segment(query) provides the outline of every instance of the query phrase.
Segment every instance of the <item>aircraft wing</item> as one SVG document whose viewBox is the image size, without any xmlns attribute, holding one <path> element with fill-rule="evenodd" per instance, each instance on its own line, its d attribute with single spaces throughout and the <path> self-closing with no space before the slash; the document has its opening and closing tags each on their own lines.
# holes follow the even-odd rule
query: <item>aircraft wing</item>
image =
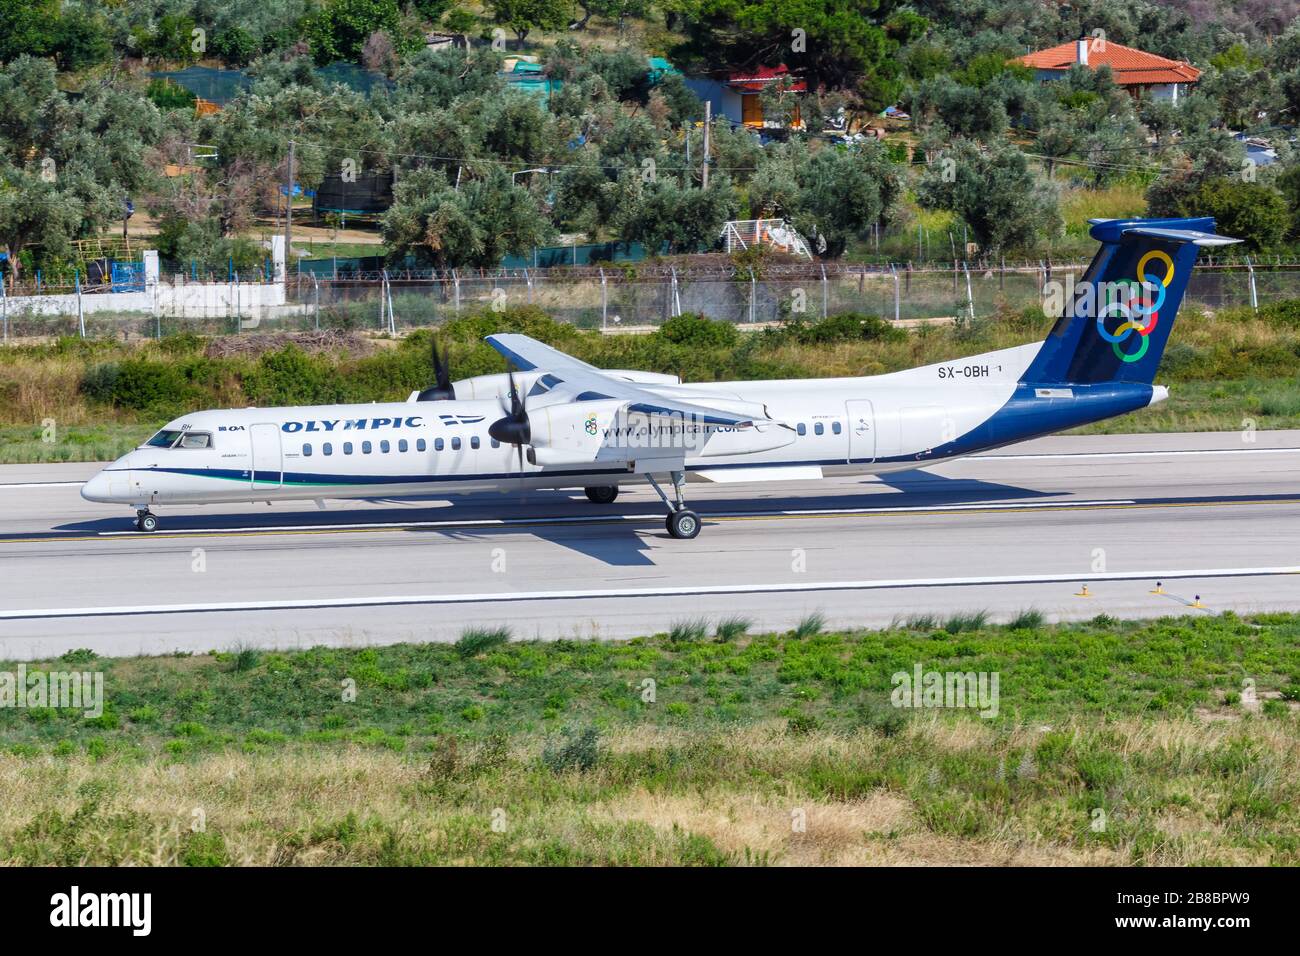
<svg viewBox="0 0 1300 956">
<path fill-rule="evenodd" d="M 678 415 L 711 425 L 749 428 L 771 420 L 716 407 L 682 401 L 656 393 L 629 381 L 616 377 L 525 335 L 514 333 L 487 336 L 486 341 L 520 371 L 541 370 L 567 387 L 563 390 L 576 402 L 613 399 L 626 402 L 628 410 L 650 415 Z"/>
</svg>

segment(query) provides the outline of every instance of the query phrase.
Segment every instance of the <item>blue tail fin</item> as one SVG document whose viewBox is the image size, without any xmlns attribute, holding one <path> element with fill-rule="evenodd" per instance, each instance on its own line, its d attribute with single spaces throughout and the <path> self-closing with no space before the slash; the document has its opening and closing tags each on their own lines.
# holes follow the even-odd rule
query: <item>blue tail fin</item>
<svg viewBox="0 0 1300 956">
<path fill-rule="evenodd" d="M 1225 245 L 1239 240 L 1214 235 L 1215 221 L 1211 218 L 1178 219 L 1092 220 L 1091 237 L 1103 243 L 1078 285 L 1064 290 L 1062 314 L 1022 379 L 1028 383 L 1094 383 L 1113 381 L 1152 384 L 1200 247 Z"/>
</svg>

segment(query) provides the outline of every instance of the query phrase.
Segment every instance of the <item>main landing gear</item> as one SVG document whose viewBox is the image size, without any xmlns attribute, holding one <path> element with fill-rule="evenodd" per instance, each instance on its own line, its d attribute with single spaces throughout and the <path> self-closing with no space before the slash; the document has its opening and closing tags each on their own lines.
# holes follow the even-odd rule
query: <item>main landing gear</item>
<svg viewBox="0 0 1300 956">
<path fill-rule="evenodd" d="M 701 527 L 700 516 L 686 508 L 683 495 L 684 472 L 675 471 L 670 473 L 674 488 L 675 501 L 669 499 L 652 475 L 647 474 L 646 478 L 668 508 L 669 512 L 666 522 L 667 531 L 673 537 L 679 539 L 693 539 L 699 534 Z"/>
<path fill-rule="evenodd" d="M 142 532 L 151 532 L 155 531 L 158 525 L 158 520 L 156 516 L 146 509 L 141 509 L 137 511 L 137 517 L 135 523 L 136 530 Z"/>
<path fill-rule="evenodd" d="M 591 502 L 598 504 L 610 504 L 614 502 L 618 496 L 619 492 L 619 488 L 616 484 L 611 486 L 604 486 L 588 487 L 584 489 L 586 495 Z"/>
</svg>

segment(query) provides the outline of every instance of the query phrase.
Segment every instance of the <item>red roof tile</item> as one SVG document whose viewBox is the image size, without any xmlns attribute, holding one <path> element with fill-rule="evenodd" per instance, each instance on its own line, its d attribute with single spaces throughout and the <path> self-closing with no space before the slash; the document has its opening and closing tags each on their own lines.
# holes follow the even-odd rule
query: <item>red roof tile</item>
<svg viewBox="0 0 1300 956">
<path fill-rule="evenodd" d="M 1104 65 L 1109 66 L 1118 85 L 1139 85 L 1196 82 L 1201 71 L 1185 62 L 1172 60 L 1109 41 L 1099 44 L 1089 41 L 1087 66 L 1094 68 Z M 1018 58 L 1015 61 L 1037 69 L 1066 71 L 1077 62 L 1077 41 L 1071 41 Z"/>
<path fill-rule="evenodd" d="M 783 64 L 776 67 L 760 67 L 754 70 L 733 73 L 728 76 L 727 83 L 736 90 L 747 92 L 759 92 L 774 81 L 788 76 L 789 72 L 788 68 Z M 796 92 L 805 92 L 807 88 L 805 81 L 799 80 L 791 83 L 790 90 Z"/>
</svg>

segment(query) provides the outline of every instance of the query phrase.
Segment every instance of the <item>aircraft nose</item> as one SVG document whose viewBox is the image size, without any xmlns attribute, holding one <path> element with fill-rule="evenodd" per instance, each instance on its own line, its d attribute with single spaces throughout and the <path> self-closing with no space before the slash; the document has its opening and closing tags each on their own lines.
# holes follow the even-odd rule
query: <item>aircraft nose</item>
<svg viewBox="0 0 1300 956">
<path fill-rule="evenodd" d="M 82 486 L 81 495 L 85 500 L 95 502 L 111 502 L 115 500 L 112 485 L 116 484 L 110 477 L 106 470 L 101 470 L 93 476 Z"/>
</svg>

